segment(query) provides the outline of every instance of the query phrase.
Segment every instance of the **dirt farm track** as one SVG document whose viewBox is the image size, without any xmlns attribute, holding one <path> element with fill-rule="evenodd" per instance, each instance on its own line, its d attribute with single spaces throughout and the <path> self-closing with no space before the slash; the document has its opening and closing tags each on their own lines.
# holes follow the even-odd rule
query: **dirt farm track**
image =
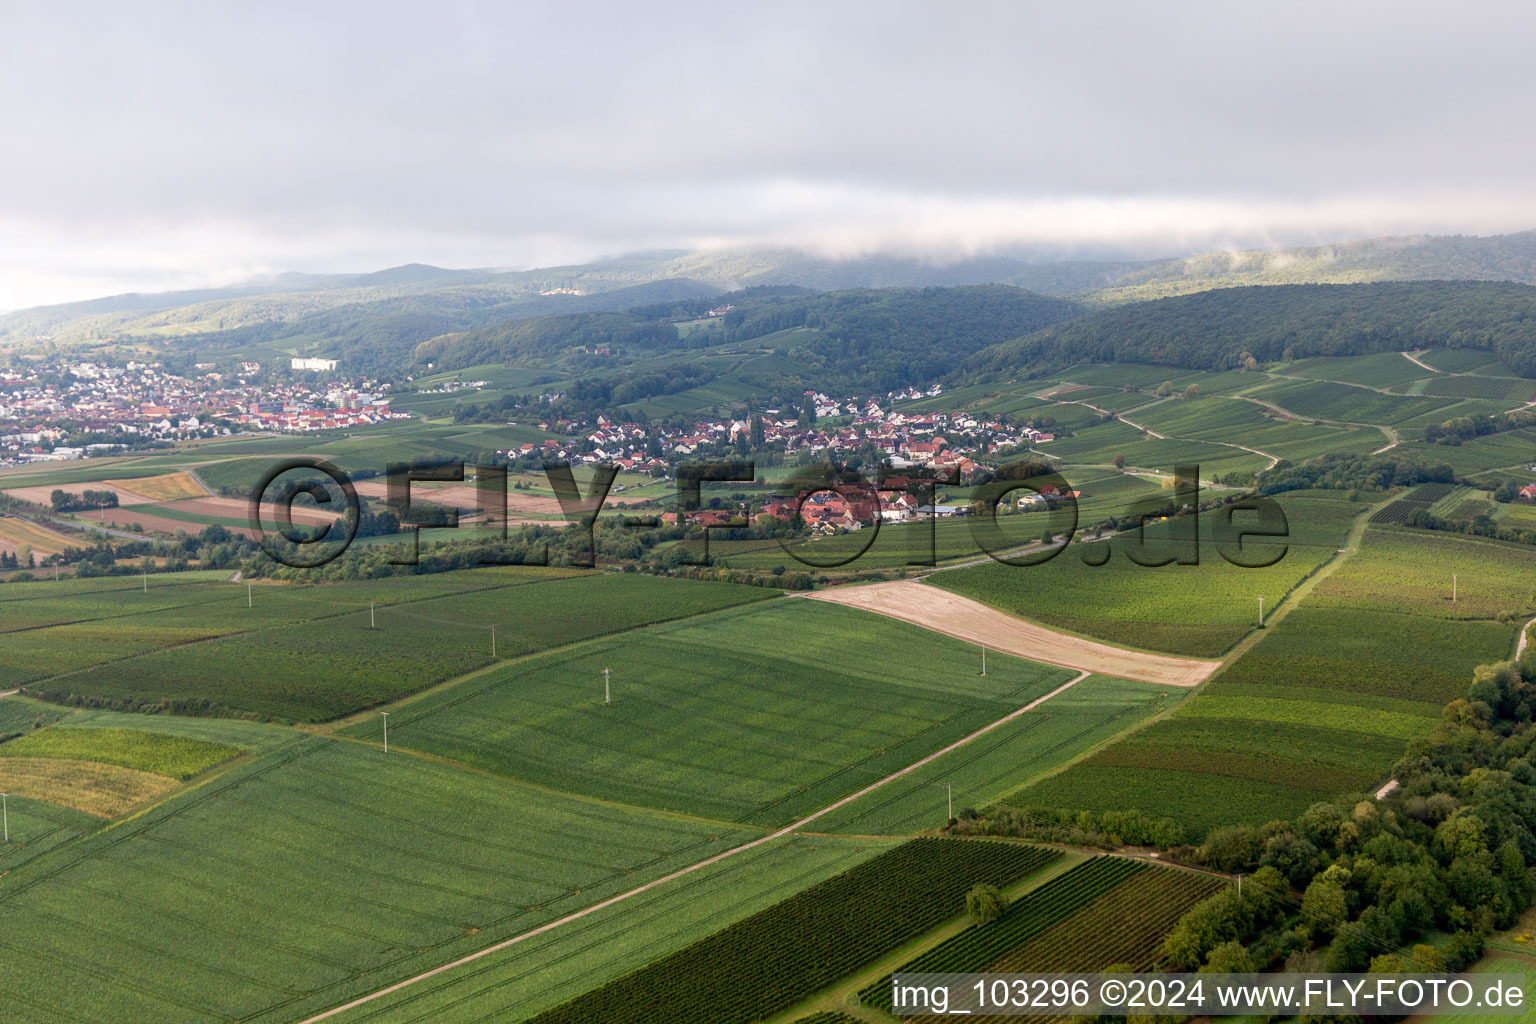
<svg viewBox="0 0 1536 1024">
<path fill-rule="evenodd" d="M 837 588 L 806 596 L 810 599 L 826 601 L 882 614 L 999 651 L 1044 663 L 1157 684 L 1192 687 L 1206 680 L 1222 663 L 1134 651 L 1062 633 L 1007 614 L 970 599 L 917 581 L 895 581 Z"/>
</svg>

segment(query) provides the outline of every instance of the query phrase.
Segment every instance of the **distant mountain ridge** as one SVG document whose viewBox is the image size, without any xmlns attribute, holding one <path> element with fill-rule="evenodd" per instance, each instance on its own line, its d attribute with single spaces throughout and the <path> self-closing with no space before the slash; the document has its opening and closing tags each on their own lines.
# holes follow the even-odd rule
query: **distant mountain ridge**
<svg viewBox="0 0 1536 1024">
<path fill-rule="evenodd" d="M 1247 285 L 1368 283 L 1386 281 L 1440 280 L 1485 280 L 1536 284 L 1536 230 L 1519 233 L 1489 237 L 1416 235 L 1375 238 L 1362 241 L 1269 251 L 1219 252 L 1165 261 L 1126 272 L 1098 291 L 1094 298 L 1104 303 L 1142 300 Z"/>
<path fill-rule="evenodd" d="M 1488 280 L 1536 284 L 1536 231 L 1491 237 L 1407 236 L 1265 252 L 1205 254 L 1158 261 L 1070 260 L 1032 262 L 1010 255 L 975 256 L 947 262 L 890 254 L 841 259 L 784 248 L 649 252 L 584 264 L 527 270 L 453 269 L 413 263 L 364 274 L 284 274 L 232 287 L 117 296 L 29 309 L 0 316 L 0 347 L 25 347 L 48 343 L 65 348 L 119 345 L 150 350 L 225 349 L 240 345 L 270 343 L 305 354 L 344 358 L 358 371 L 397 365 L 418 345 L 434 337 L 563 313 L 618 311 L 655 303 L 699 299 L 747 288 L 791 285 L 820 291 L 1007 284 L 1045 295 L 1069 297 L 1104 306 L 1237 286 L 1408 280 Z"/>
</svg>

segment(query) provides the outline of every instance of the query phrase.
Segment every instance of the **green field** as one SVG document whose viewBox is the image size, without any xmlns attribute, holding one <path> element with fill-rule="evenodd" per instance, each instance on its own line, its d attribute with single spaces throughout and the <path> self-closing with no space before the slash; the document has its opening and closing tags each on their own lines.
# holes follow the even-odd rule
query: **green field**
<svg viewBox="0 0 1536 1024">
<path fill-rule="evenodd" d="M 1269 610 L 1275 609 L 1295 585 L 1334 555 L 1359 507 L 1337 492 L 1291 492 L 1277 497 L 1291 524 L 1291 542 L 1285 556 L 1268 568 L 1242 568 L 1223 561 L 1210 542 L 1213 517 L 1206 513 L 1201 520 L 1203 546 L 1200 565 L 1139 566 L 1128 559 L 1123 538 L 1107 541 L 1114 553 L 1103 566 L 1089 566 L 1071 549 L 1043 565 L 1019 567 L 993 563 L 933 574 L 932 583 L 1003 610 L 1053 626 L 1124 645 L 1177 654 L 1217 657 L 1248 633 L 1256 623 L 1260 596 Z"/>
<path fill-rule="evenodd" d="M 537 1024 L 587 1024 L 594 1021 L 623 1021 L 627 1024 L 747 1024 L 789 1009 L 823 987 L 871 963 L 957 914 L 970 887 L 982 881 L 1005 888 L 1061 857 L 1059 853 L 1021 844 L 918 839 L 782 902 L 655 963 L 534 1018 Z"/>
<path fill-rule="evenodd" d="M 752 836 L 709 824 L 630 811 L 516 787 L 463 771 L 344 742 L 296 737 L 288 746 L 112 830 L 29 859 L 27 870 L 0 877 L 8 1020 L 291 1021 L 487 945 L 667 873 Z"/>
<path fill-rule="evenodd" d="M 1161 941 L 1188 908 L 1224 885 L 1221 879 L 1116 857 L 1100 857 L 1083 862 L 1015 901 L 998 921 L 985 925 L 971 926 L 897 968 L 898 972 L 957 972 L 1042 973 L 1099 971 L 1123 963 L 1138 971 L 1149 971 L 1161 961 Z M 859 992 L 861 1004 L 889 1012 L 892 1004 L 888 973 Z M 930 1022 L 943 1018 L 919 1015 L 909 1019 Z"/>
<path fill-rule="evenodd" d="M 1094 675 L 1032 711 L 922 768 L 818 820 L 816 830 L 861 835 L 905 834 L 942 825 L 948 815 L 951 792 L 955 811 L 985 807 L 1024 784 L 1055 769 L 1098 744 L 1175 705 L 1186 696 L 1187 691 Z"/>
<path fill-rule="evenodd" d="M 374 1024 L 415 1024 L 443 1020 L 522 1020 L 655 961 L 887 851 L 895 844 L 884 840 L 817 838 L 784 837 L 690 874 L 505 951 L 423 981 L 349 1012 L 341 1020 Z"/>
<path fill-rule="evenodd" d="M 1194 838 L 1223 823 L 1257 823 L 1298 814 L 1313 802 L 1338 796 L 1350 799 L 1381 784 L 1409 740 L 1430 732 L 1446 702 L 1463 694 L 1473 667 L 1509 657 L 1516 629 L 1509 616 L 1523 620 L 1536 611 L 1529 581 L 1536 570 L 1536 553 L 1531 548 L 1451 535 L 1371 528 L 1360 547 L 1257 643 L 1171 716 L 1008 798 L 1011 803 L 1102 811 L 1134 808 L 1182 823 Z M 1451 601 L 1451 573 L 1466 581 Z"/>
<path fill-rule="evenodd" d="M 767 598 L 773 591 L 715 583 L 701 584 L 640 575 L 504 569 L 299 587 L 260 587 L 249 600 L 244 587 L 226 586 L 185 596 L 187 604 L 137 615 L 107 616 L 95 622 L 0 635 L 0 650 L 10 650 L 10 679 L 49 699 L 90 698 L 127 704 L 164 703 L 196 713 L 229 710 L 300 720 L 328 719 L 379 703 L 491 663 L 493 626 L 498 659 L 511 657 L 613 631 Z M 88 596 L 98 609 L 116 600 L 120 610 L 141 596 L 130 591 Z M 81 646 L 82 631 L 101 641 L 96 646 Z"/>
<path fill-rule="evenodd" d="M 185 779 L 242 753 L 238 747 L 185 737 L 130 729 L 53 727 L 16 739 L 0 747 L 0 757 L 44 757 L 105 763 L 180 779 Z"/>
<path fill-rule="evenodd" d="M 1071 678 L 1072 672 L 1003 656 L 989 659 L 987 677 L 977 675 L 970 645 L 902 623 L 825 603 L 786 599 L 618 637 L 517 663 L 400 707 L 390 718 L 392 743 L 540 785 L 648 806 L 762 824 L 783 824 L 906 765 L 1013 711 Z M 377 740 L 380 726 L 369 721 L 346 729 L 349 736 Z M 612 706 L 604 705 L 604 669 L 612 669 Z"/>
</svg>

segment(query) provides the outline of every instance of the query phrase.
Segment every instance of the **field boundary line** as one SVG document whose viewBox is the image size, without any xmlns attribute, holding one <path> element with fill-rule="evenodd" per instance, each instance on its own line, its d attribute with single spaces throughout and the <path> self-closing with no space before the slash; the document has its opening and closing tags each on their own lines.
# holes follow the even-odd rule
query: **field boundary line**
<svg viewBox="0 0 1536 1024">
<path fill-rule="evenodd" d="M 1083 669 L 1073 678 L 1055 689 L 939 750 L 776 831 L 702 860 L 642 885 L 450 962 L 305 1019 L 300 1024 L 315 1024 L 425 980 L 551 931 L 669 882 L 780 838 L 795 834 L 808 824 L 886 785 L 922 768 L 933 761 L 1014 720 L 1089 677 L 1092 673 Z"/>
</svg>

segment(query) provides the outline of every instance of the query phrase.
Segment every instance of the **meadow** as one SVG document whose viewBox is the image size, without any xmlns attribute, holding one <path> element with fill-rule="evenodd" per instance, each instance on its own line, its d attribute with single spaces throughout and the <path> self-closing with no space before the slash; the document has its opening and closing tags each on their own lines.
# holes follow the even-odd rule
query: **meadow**
<svg viewBox="0 0 1536 1024">
<path fill-rule="evenodd" d="M 401 706 L 390 717 L 391 742 L 485 770 L 566 791 L 731 820 L 781 825 L 881 777 L 1013 711 L 1071 678 L 1072 672 L 1001 655 L 990 657 L 984 678 L 973 646 L 880 616 L 817 602 L 783 599 L 608 639 L 510 665 Z M 346 736 L 378 740 L 380 724 L 366 721 L 346 728 Z M 612 705 L 604 704 L 604 669 L 611 670 Z"/>
</svg>

